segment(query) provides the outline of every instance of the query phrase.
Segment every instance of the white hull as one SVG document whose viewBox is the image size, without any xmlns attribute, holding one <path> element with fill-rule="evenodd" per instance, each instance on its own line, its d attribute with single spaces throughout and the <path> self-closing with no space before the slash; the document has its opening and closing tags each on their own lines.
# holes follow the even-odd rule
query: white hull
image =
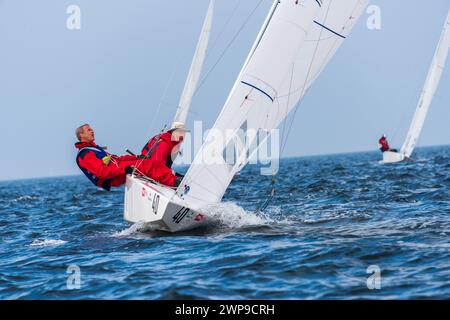
<svg viewBox="0 0 450 320">
<path fill-rule="evenodd" d="M 383 153 L 383 160 L 379 162 L 382 163 L 395 163 L 400 162 L 406 159 L 406 158 L 403 154 L 396 152 L 390 151 L 386 151 L 384 152 Z"/>
<path fill-rule="evenodd" d="M 198 211 L 187 207 L 187 204 L 175 194 L 175 190 L 170 188 L 155 184 L 149 181 L 136 176 L 127 175 L 125 193 L 124 219 L 132 223 L 143 222 L 150 228 L 172 232 L 177 232 L 192 229 L 200 226 L 204 223 L 206 216 Z"/>
</svg>

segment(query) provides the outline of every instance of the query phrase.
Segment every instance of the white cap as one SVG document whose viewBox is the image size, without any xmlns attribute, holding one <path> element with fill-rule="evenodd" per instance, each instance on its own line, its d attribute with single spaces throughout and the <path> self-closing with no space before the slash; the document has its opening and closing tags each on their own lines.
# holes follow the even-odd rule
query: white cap
<svg viewBox="0 0 450 320">
<path fill-rule="evenodd" d="M 169 130 L 167 131 L 181 130 L 187 132 L 189 132 L 190 131 L 185 128 L 185 124 L 181 122 L 175 122 L 177 121 L 173 122 Z"/>
</svg>

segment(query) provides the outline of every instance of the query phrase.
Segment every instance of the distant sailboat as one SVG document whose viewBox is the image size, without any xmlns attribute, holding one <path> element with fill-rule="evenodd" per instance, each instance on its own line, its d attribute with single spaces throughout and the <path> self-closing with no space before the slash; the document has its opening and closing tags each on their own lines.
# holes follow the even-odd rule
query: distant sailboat
<svg viewBox="0 0 450 320">
<path fill-rule="evenodd" d="M 394 163 L 402 161 L 410 157 L 416 145 L 434 95 L 438 87 L 441 76 L 444 69 L 450 46 L 450 9 L 440 38 L 440 39 L 427 76 L 424 87 L 422 92 L 412 121 L 405 141 L 399 152 L 389 151 L 383 152 L 383 158 L 382 163 Z"/>
<path fill-rule="evenodd" d="M 125 219 L 132 222 L 142 221 L 157 228 L 173 232 L 190 229 L 200 225 L 209 217 L 201 210 L 207 206 L 220 202 L 235 173 L 243 167 L 252 155 L 248 147 L 253 141 L 244 144 L 237 132 L 252 129 L 268 132 L 279 125 L 302 98 L 333 56 L 350 32 L 367 5 L 368 0 L 347 0 L 343 1 L 323 0 L 275 0 L 224 106 L 213 127 L 216 132 L 233 131 L 234 135 L 222 135 L 226 141 L 218 141 L 211 130 L 178 188 L 174 190 L 139 176 L 127 176 L 125 200 Z M 230 163 L 226 158 L 226 150 L 232 148 L 235 152 L 234 162 Z"/>
</svg>

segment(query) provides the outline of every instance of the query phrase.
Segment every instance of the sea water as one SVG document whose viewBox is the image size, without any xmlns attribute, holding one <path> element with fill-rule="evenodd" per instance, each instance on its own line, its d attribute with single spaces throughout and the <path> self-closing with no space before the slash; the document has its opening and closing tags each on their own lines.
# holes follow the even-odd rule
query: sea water
<svg viewBox="0 0 450 320">
<path fill-rule="evenodd" d="M 276 194 L 262 213 L 257 210 L 270 195 L 271 177 L 261 176 L 257 166 L 248 166 L 234 179 L 220 204 L 208 207 L 209 222 L 202 228 L 188 232 L 173 234 L 143 229 L 143 225 L 126 223 L 123 219 L 123 187 L 107 192 L 96 188 L 83 176 L 0 182 L 0 299 L 396 299 L 431 298 L 444 299 L 450 297 L 450 147 L 417 149 L 413 161 L 390 165 L 380 165 L 380 153 L 363 153 L 283 159 L 276 180 Z"/>
</svg>

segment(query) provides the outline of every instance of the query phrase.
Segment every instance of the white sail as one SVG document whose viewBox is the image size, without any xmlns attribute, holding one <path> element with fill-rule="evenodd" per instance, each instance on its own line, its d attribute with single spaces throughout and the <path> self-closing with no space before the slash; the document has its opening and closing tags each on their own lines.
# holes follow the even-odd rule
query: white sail
<svg viewBox="0 0 450 320">
<path fill-rule="evenodd" d="M 446 61 L 448 55 L 448 51 L 450 47 L 450 9 L 449 11 L 442 34 L 430 67 L 425 83 L 424 87 L 422 92 L 411 124 L 405 141 L 400 151 L 405 157 L 410 157 L 415 147 L 420 134 L 430 106 L 434 95 L 438 86 Z"/>
<path fill-rule="evenodd" d="M 179 103 L 173 122 L 174 121 L 186 123 L 186 119 L 187 117 L 192 98 L 197 88 L 198 83 L 206 54 L 208 44 L 211 30 L 213 12 L 214 10 L 214 4 L 215 0 L 211 0 L 209 6 L 203 25 L 202 30 L 197 45 L 192 63 L 190 69 Z"/>
<path fill-rule="evenodd" d="M 249 155 L 248 146 L 253 144 L 255 136 L 244 142 L 237 132 L 241 130 L 247 132 L 251 129 L 268 132 L 278 126 L 299 101 L 332 57 L 340 45 L 349 33 L 367 4 L 367 0 L 324 0 L 282 1 L 276 0 L 271 10 L 216 122 L 190 167 L 178 190 L 179 195 L 194 206 L 203 203 L 214 203 L 220 201 L 236 171 L 247 162 Z M 226 151 L 234 148 L 236 154 L 232 162 L 225 156 Z"/>
</svg>

